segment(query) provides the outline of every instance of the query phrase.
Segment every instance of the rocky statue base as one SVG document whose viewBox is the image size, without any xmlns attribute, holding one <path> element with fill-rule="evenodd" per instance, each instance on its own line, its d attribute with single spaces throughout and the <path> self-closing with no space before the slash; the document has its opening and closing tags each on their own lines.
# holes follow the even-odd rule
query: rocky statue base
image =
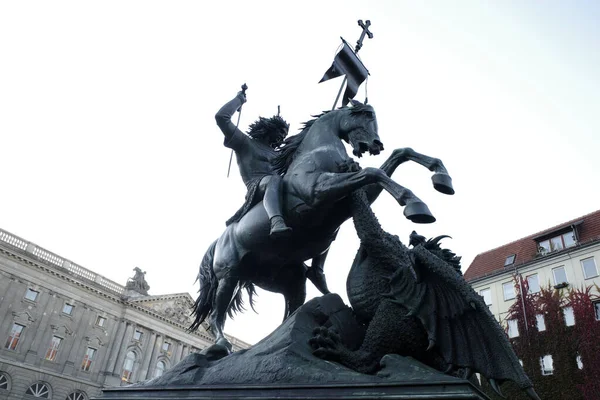
<svg viewBox="0 0 600 400">
<path fill-rule="evenodd" d="M 125 387 L 104 389 L 103 399 L 324 399 L 489 399 L 470 382 L 441 373 L 409 357 L 386 355 L 381 362 L 381 369 L 374 375 L 361 374 L 336 363 L 323 360 L 313 355 L 309 341 L 313 336 L 313 329 L 324 326 L 343 333 L 348 347 L 355 347 L 364 335 L 363 328 L 356 322 L 351 309 L 345 305 L 338 295 L 330 294 L 310 301 L 300 308 L 269 336 L 251 348 L 237 352 L 223 358 L 214 360 L 214 349 L 208 349 L 201 354 L 192 354 L 161 376 L 145 382 Z M 353 331 L 356 335 L 347 335 Z"/>
</svg>

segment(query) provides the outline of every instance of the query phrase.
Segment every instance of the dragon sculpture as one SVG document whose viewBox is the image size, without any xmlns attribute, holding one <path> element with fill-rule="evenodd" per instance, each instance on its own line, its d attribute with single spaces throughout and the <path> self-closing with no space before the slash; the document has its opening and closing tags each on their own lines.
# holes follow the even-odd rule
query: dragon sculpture
<svg viewBox="0 0 600 400">
<path fill-rule="evenodd" d="M 402 244 L 399 238 L 383 231 L 362 190 L 353 194 L 353 219 L 361 244 L 347 279 L 347 294 L 357 320 L 367 328 L 359 348 L 348 348 L 344 343 L 351 342 L 341 334 L 325 327 L 317 328 L 310 342 L 315 356 L 336 362 L 361 373 L 374 374 L 380 367 L 380 361 L 387 353 L 409 356 L 446 373 L 469 379 L 476 372 L 485 377 L 496 392 L 502 396 L 499 385 L 506 380 L 513 381 L 533 399 L 540 400 L 512 348 L 505 333 L 488 309 L 482 297 L 476 293 L 464 279 L 460 271 L 460 258 L 450 251 L 440 247 L 439 242 L 445 235 L 429 240 L 412 232 L 410 239 L 411 249 Z"/>
</svg>

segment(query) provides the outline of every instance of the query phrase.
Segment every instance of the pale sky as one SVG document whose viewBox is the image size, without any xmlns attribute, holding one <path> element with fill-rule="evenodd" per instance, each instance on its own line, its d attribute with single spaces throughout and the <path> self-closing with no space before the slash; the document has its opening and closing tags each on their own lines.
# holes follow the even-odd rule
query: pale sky
<svg viewBox="0 0 600 400">
<path fill-rule="evenodd" d="M 384 154 L 359 160 L 363 166 L 379 166 L 394 148 L 408 147 L 443 160 L 454 180 L 456 196 L 445 196 L 432 190 L 429 171 L 417 165 L 402 165 L 393 177 L 425 201 L 439 221 L 428 226 L 410 224 L 395 201 L 384 192 L 373 208 L 386 229 L 406 241 L 413 228 L 425 236 L 452 235 L 442 243 L 463 257 L 463 271 L 477 254 L 564 221 L 597 210 L 599 197 L 600 59 L 600 3 L 594 1 L 496 2 L 322 1 L 280 2 L 119 1 L 0 2 L 0 227 L 124 285 L 136 265 L 146 271 L 152 294 L 189 292 L 196 297 L 195 275 L 206 248 L 224 230 L 224 222 L 242 204 L 245 190 L 234 163 L 230 179 L 226 178 L 229 151 L 222 146 L 222 135 L 214 121 L 214 113 L 247 82 L 249 88 L 239 127 L 244 131 L 257 117 L 274 115 L 279 104 L 294 133 L 312 115 L 331 108 L 342 78 L 317 84 L 332 61 L 342 36 L 353 45 L 361 32 L 356 20 L 372 20 L 373 40 L 366 40 L 360 55 L 369 70 L 368 96 L 377 113 Z M 226 332 L 253 344 L 272 331 L 283 317 L 282 296 L 261 292 L 257 300 L 259 315 L 249 312 L 226 324 Z M 350 220 L 332 247 L 326 267 L 330 289 L 345 297 L 345 280 L 359 243 Z M 309 298 L 318 294 L 308 282 Z M 364 84 L 356 98 L 364 100 Z"/>
</svg>

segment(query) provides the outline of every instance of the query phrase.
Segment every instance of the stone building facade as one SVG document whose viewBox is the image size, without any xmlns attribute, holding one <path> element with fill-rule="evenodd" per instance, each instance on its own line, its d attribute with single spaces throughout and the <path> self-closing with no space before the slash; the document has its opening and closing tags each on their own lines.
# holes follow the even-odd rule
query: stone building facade
<svg viewBox="0 0 600 400">
<path fill-rule="evenodd" d="M 505 322 L 506 316 L 516 297 L 513 278 L 517 273 L 527 280 L 530 291 L 534 293 L 549 285 L 561 290 L 567 291 L 571 288 L 591 287 L 594 294 L 599 294 L 597 288 L 600 284 L 600 210 L 536 233 L 491 250 L 478 254 L 465 272 L 464 277 L 485 300 L 491 311 L 501 322 Z M 600 303 L 595 303 L 595 307 L 600 319 Z"/>
<path fill-rule="evenodd" d="M 136 275 L 123 286 L 8 232 L 0 229 L 0 399 L 30 399 L 85 400 L 101 395 L 101 388 L 133 383 L 158 376 L 191 353 L 199 351 L 213 343 L 213 336 L 203 327 L 193 334 L 186 331 L 190 324 L 189 310 L 194 301 L 188 293 L 164 295 L 148 295 L 144 273 L 136 268 Z M 230 337 L 235 350 L 249 347 L 246 343 Z"/>
</svg>

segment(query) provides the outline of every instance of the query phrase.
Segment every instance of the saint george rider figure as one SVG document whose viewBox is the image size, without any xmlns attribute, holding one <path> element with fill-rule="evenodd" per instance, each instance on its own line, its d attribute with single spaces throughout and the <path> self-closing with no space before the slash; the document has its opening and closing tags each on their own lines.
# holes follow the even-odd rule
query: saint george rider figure
<svg viewBox="0 0 600 400">
<path fill-rule="evenodd" d="M 222 107 L 215 116 L 217 124 L 225 136 L 224 145 L 235 152 L 240 174 L 248 190 L 245 203 L 235 215 L 227 221 L 227 225 L 240 220 L 250 208 L 262 199 L 265 210 L 270 220 L 270 237 L 274 239 L 289 236 L 292 230 L 286 224 L 282 214 L 281 197 L 283 180 L 281 176 L 276 173 L 271 163 L 272 159 L 277 155 L 276 148 L 284 140 L 288 133 L 289 125 L 285 120 L 278 115 L 270 118 L 261 117 L 249 127 L 248 136 L 240 131 L 231 121 L 231 117 L 246 101 L 246 94 L 241 90 L 237 96 Z"/>
</svg>

